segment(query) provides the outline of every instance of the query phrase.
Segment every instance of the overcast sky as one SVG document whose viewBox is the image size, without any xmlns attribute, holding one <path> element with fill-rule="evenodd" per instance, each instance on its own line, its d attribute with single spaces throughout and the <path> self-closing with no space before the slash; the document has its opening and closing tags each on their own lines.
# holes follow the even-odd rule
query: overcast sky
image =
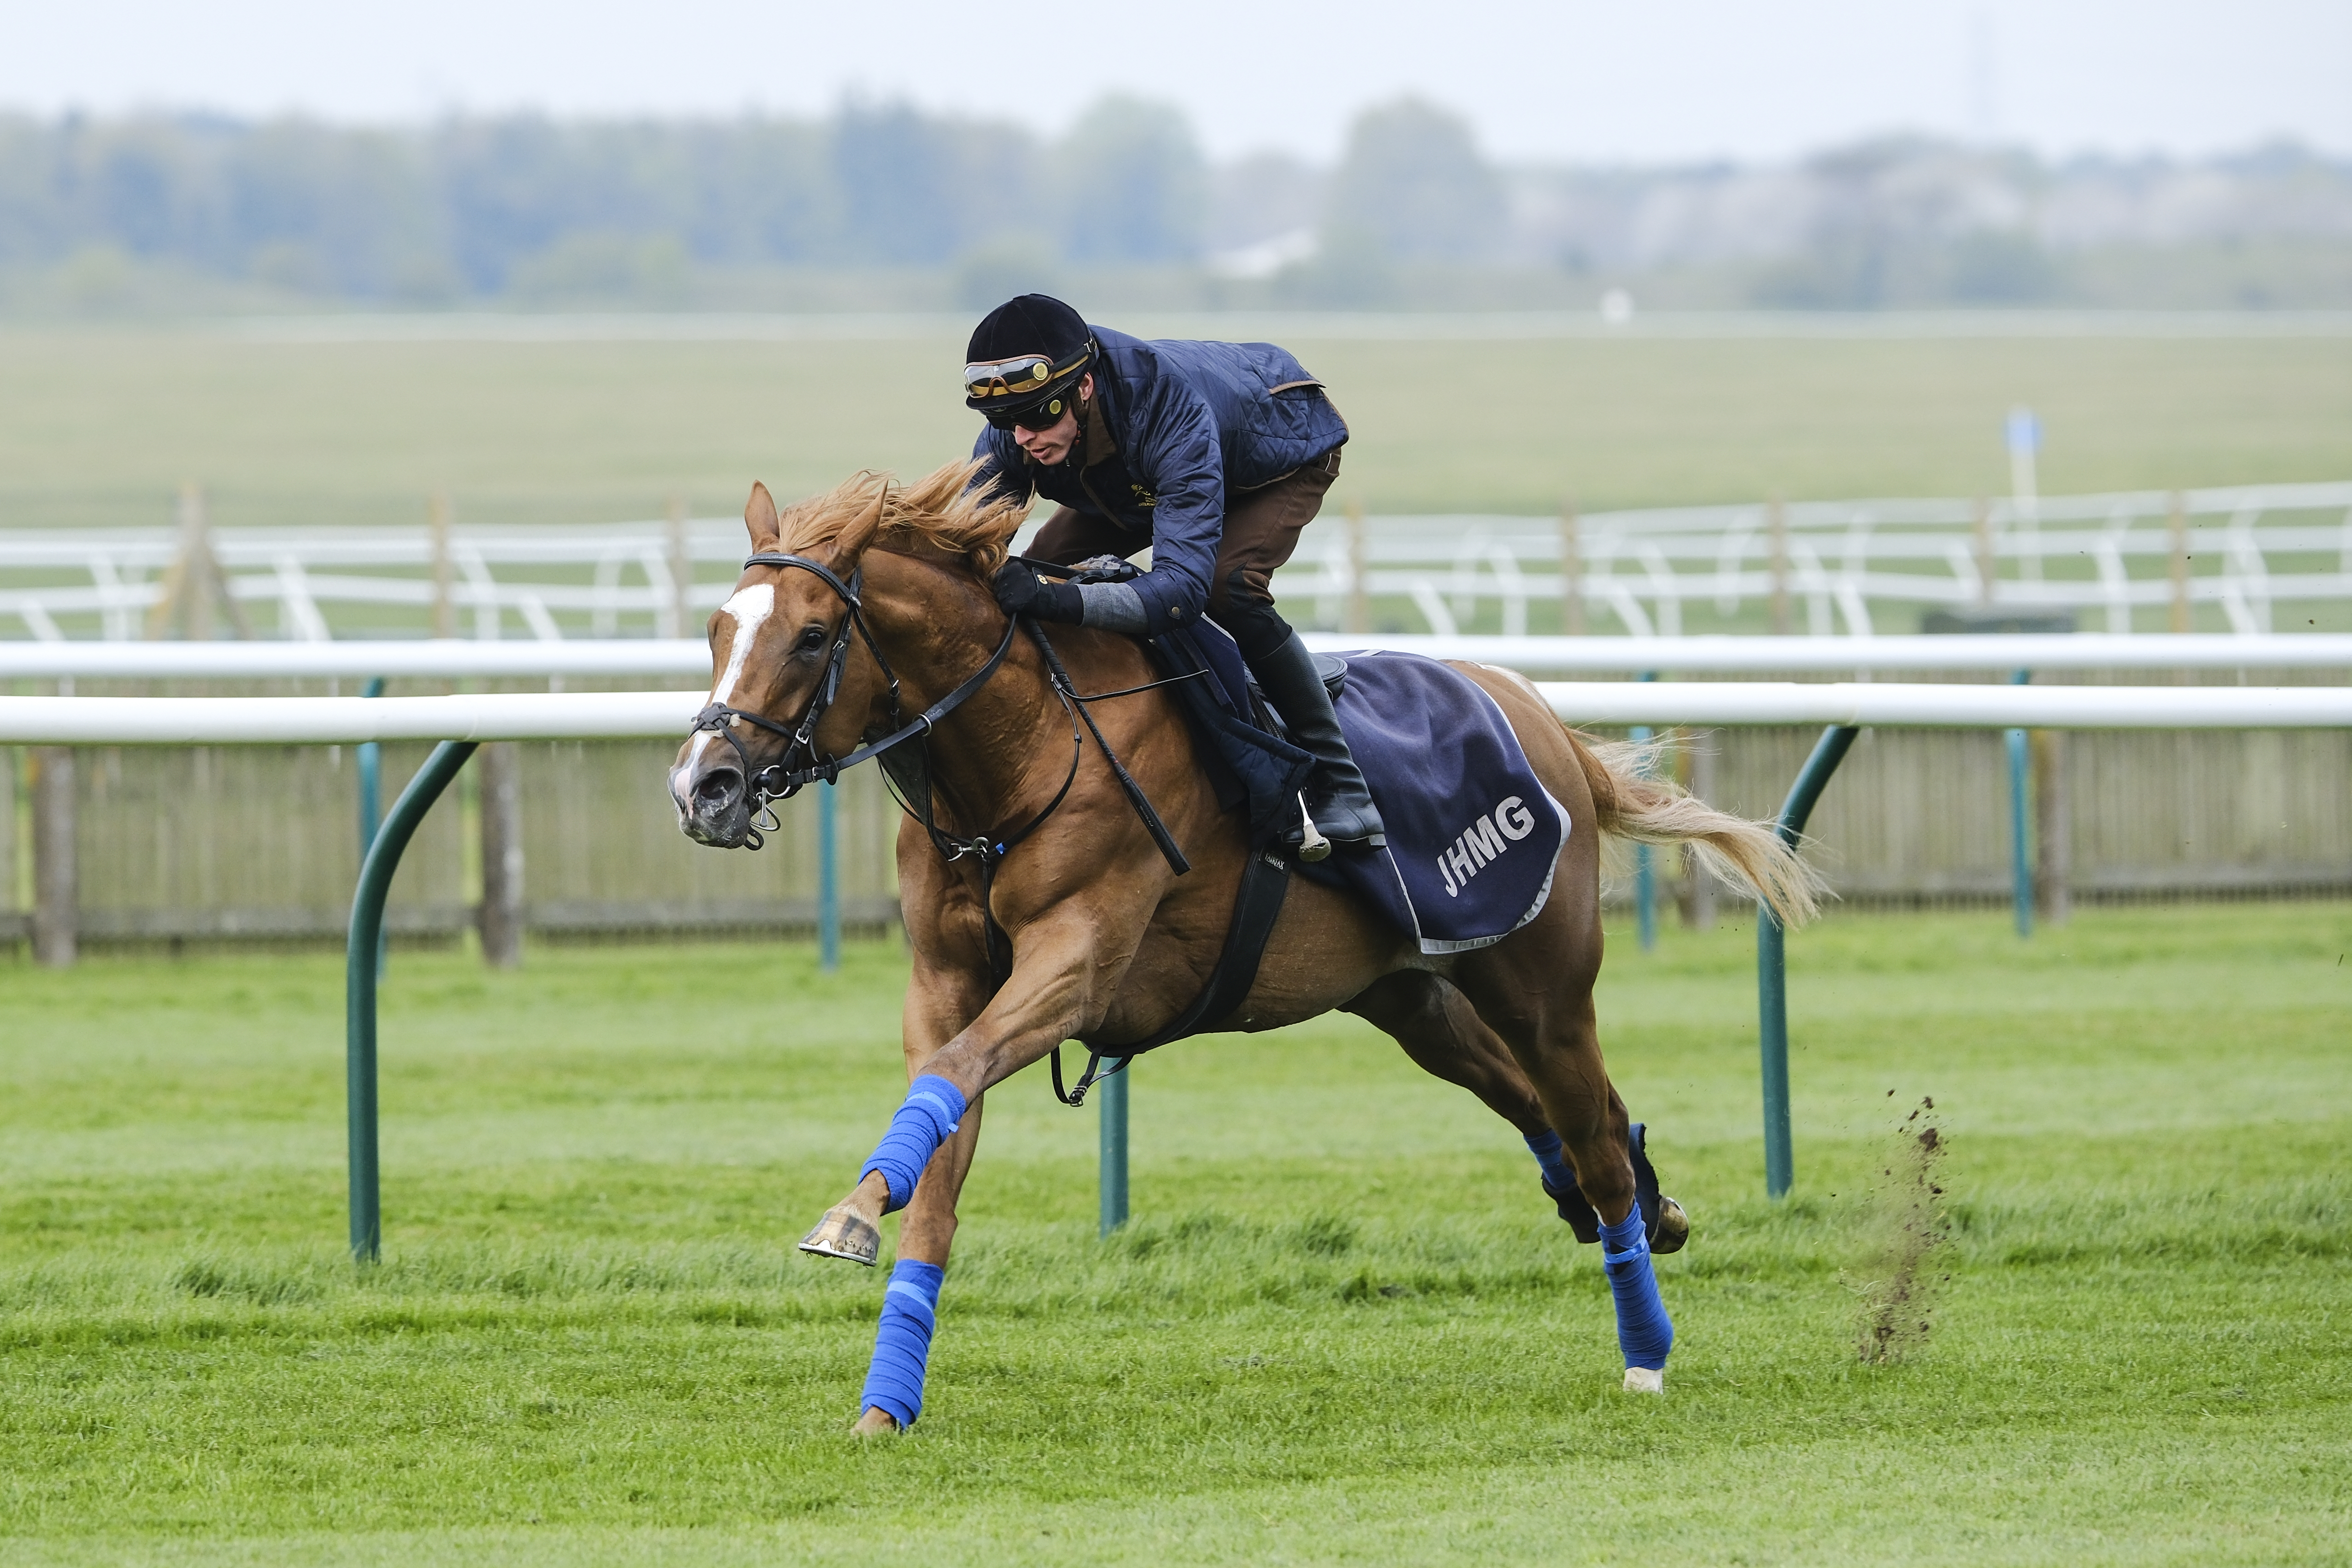
<svg viewBox="0 0 2352 1568">
<path fill-rule="evenodd" d="M 1126 89 L 1181 104 L 1216 156 L 1270 147 L 1328 159 L 1356 109 L 1405 91 L 1418 92 L 1466 114 L 1497 156 L 1585 161 L 1768 160 L 1889 129 L 1997 137 L 2051 152 L 2212 152 L 2280 135 L 2352 152 L 2352 0 L 1174 0 L 1144 6 L 1108 0 L 1021 5 L 987 0 L 0 0 L 0 106 L 39 111 L 194 106 L 257 116 L 293 110 L 343 120 L 421 120 L 452 110 L 727 114 L 745 109 L 820 115 L 852 91 L 1029 121 L 1051 132 L 1104 90 Z"/>
</svg>

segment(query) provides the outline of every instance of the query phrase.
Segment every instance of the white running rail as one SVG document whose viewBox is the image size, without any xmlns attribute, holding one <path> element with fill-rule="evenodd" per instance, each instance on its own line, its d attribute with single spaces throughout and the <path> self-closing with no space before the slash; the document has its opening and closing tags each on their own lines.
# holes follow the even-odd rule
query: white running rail
<svg viewBox="0 0 2352 1568">
<path fill-rule="evenodd" d="M 1332 652 L 1377 648 L 1502 665 L 1528 674 L 1896 672 L 1904 671 L 2352 670 L 2352 634 L 2012 635 L 1591 637 L 1307 633 L 1309 645 Z M 231 679 L 704 678 L 710 673 L 710 652 L 700 640 L 641 639 L 489 642 L 465 639 L 394 641 L 147 643 L 0 641 L 0 679 L 219 680 Z"/>
<path fill-rule="evenodd" d="M 1856 684 L 1544 683 L 1540 692 L 1562 718 L 1580 723 L 1732 726 L 1803 724 L 1970 728 L 2352 728 L 2352 687 L 2061 687 Z M 707 695 L 698 690 L 645 693 L 517 694 L 415 697 L 153 698 L 0 697 L 0 743 L 82 746 L 358 743 L 368 741 L 683 738 Z"/>
<path fill-rule="evenodd" d="M 1925 610 L 2074 614 L 2083 629 L 2121 633 L 2167 630 L 2177 604 L 2191 614 L 2216 610 L 2232 632 L 2292 632 L 2291 606 L 2352 601 L 2352 482 L 2040 497 L 2030 518 L 2010 500 L 1894 498 L 1588 513 L 1570 528 L 1560 517 L 1380 516 L 1364 521 L 1364 582 L 1355 582 L 1347 520 L 1327 515 L 1309 526 L 1291 563 L 1276 576 L 1278 597 L 1314 603 L 1318 626 L 1335 627 L 1357 588 L 1372 600 L 1405 601 L 1431 634 L 1454 634 L 1489 612 L 1502 632 L 1526 628 L 1530 604 L 1559 605 L 1571 584 L 1563 564 L 1572 536 L 1588 628 L 1637 636 L 1701 631 L 1700 619 L 1752 621 L 1779 593 L 1796 627 L 1819 637 L 1908 628 Z"/>
<path fill-rule="evenodd" d="M 2041 497 L 2030 521 L 2006 500 L 1876 499 L 1604 512 L 1578 518 L 1575 550 L 1587 626 L 1598 632 L 1673 635 L 1754 622 L 1777 592 L 1809 634 L 1870 634 L 1933 608 L 2077 613 L 2085 631 L 2163 631 L 2177 602 L 2240 634 L 2294 630 L 2296 607 L 2352 601 L 2352 482 L 2190 490 L 2128 493 Z M 130 641 L 142 637 L 175 580 L 188 592 L 184 556 L 198 538 L 218 564 L 224 621 L 244 614 L 258 637 L 287 642 L 424 634 L 438 624 L 487 641 L 678 637 L 725 598 L 747 546 L 741 524 L 731 517 L 545 527 L 204 528 L 193 528 L 0 530 L 0 639 Z M 1366 594 L 1435 632 L 1527 630 L 1533 606 L 1552 618 L 1569 584 L 1562 519 L 1546 516 L 1390 516 L 1365 523 Z M 1347 520 L 1328 514 L 1309 527 L 1277 592 L 1336 629 L 1354 591 Z"/>
</svg>

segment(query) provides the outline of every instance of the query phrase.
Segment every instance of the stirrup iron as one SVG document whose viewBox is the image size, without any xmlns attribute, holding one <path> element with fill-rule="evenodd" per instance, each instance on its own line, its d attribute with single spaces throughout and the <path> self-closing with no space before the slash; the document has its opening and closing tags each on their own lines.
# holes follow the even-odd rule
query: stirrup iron
<svg viewBox="0 0 2352 1568">
<path fill-rule="evenodd" d="M 1300 808 L 1303 831 L 1298 857 L 1304 862 L 1311 863 L 1318 862 L 1328 858 L 1331 852 L 1331 842 L 1318 828 L 1307 808 L 1303 793 L 1297 796 Z"/>
</svg>

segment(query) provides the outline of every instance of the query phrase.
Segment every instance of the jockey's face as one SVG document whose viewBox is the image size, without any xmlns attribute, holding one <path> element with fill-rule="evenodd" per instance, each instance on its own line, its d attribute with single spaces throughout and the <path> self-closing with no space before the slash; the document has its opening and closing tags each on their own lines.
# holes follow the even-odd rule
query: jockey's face
<svg viewBox="0 0 2352 1568">
<path fill-rule="evenodd" d="M 1067 459 L 1077 439 L 1078 430 L 1076 409 L 1075 405 L 1063 414 L 1059 422 L 1043 430 L 1033 430 L 1015 425 L 1013 432 L 1016 442 L 1032 461 L 1042 466 L 1056 465 Z M 1089 372 L 1079 382 L 1079 400 L 1091 398 L 1094 389 L 1092 377 Z"/>
</svg>

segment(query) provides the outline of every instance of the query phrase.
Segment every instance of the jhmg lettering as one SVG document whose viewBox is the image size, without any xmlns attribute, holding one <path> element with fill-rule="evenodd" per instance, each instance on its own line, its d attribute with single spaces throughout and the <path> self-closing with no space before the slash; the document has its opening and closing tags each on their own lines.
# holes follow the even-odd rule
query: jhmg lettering
<svg viewBox="0 0 2352 1568">
<path fill-rule="evenodd" d="M 1499 858 L 1511 843 L 1525 840 L 1532 831 L 1536 818 L 1517 795 L 1501 800 L 1490 813 L 1477 818 L 1436 858 L 1449 896 L 1456 896 L 1483 866 Z"/>
</svg>

